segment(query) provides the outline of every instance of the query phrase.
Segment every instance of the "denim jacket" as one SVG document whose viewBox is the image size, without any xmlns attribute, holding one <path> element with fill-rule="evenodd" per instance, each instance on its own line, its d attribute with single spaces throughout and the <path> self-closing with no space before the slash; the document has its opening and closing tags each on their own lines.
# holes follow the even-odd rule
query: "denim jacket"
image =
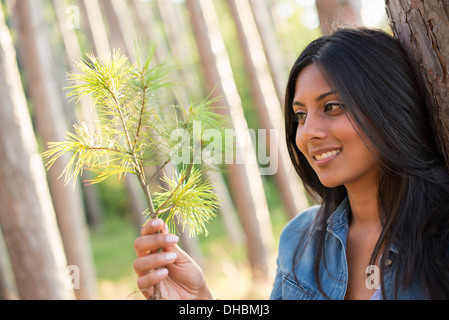
<svg viewBox="0 0 449 320">
<path fill-rule="evenodd" d="M 307 242 L 308 236 L 302 237 L 306 232 L 314 232 L 316 228 L 313 223 L 314 218 L 319 210 L 319 206 L 314 206 L 299 214 L 286 225 L 280 237 L 279 252 L 277 260 L 277 271 L 270 299 L 299 300 L 315 300 L 328 299 L 319 291 L 315 278 L 314 264 L 318 241 L 313 237 Z M 324 248 L 326 267 L 321 259 L 319 273 L 321 287 L 328 297 L 333 300 L 343 300 L 345 295 L 348 279 L 348 269 L 346 255 L 346 243 L 349 229 L 348 224 L 350 208 L 347 197 L 329 218 L 327 222 L 327 231 Z M 394 270 L 395 266 L 394 262 L 395 256 L 399 254 L 398 250 L 394 246 L 390 248 L 386 270 L 384 270 L 384 283 L 385 299 L 393 299 Z M 406 290 L 399 289 L 397 299 L 426 299 L 418 279 L 410 286 Z M 297 250 L 303 254 L 297 263 L 293 273 L 292 268 Z"/>
</svg>

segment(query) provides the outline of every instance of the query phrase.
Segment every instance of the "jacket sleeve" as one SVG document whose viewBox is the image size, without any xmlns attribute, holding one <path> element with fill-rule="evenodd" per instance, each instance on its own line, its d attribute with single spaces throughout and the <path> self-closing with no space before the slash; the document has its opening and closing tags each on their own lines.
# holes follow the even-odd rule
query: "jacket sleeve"
<svg viewBox="0 0 449 320">
<path fill-rule="evenodd" d="M 275 279 L 270 297 L 270 300 L 282 300 L 282 287 L 281 289 L 282 281 L 282 274 L 281 270 L 279 266 L 279 257 L 277 260 L 277 269 Z"/>
</svg>

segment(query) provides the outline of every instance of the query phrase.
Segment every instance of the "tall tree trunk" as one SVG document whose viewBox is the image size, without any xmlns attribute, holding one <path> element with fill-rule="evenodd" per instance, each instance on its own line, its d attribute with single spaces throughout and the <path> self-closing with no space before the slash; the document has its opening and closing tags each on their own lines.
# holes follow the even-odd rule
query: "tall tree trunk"
<svg viewBox="0 0 449 320">
<path fill-rule="evenodd" d="M 109 31 L 109 37 L 112 47 L 116 49 L 120 49 L 122 53 L 129 57 L 132 62 L 136 60 L 136 55 L 134 41 L 136 40 L 136 36 L 134 28 L 132 24 L 131 17 L 128 8 L 127 2 L 123 0 L 101 0 L 100 3 L 105 18 L 106 18 Z"/>
<path fill-rule="evenodd" d="M 201 93 L 197 85 L 199 82 L 198 72 L 194 69 L 192 56 L 193 54 L 192 50 L 185 50 L 190 45 L 189 41 L 188 26 L 183 15 L 180 11 L 181 4 L 175 4 L 171 1 L 157 0 L 158 6 L 169 45 L 168 49 L 171 53 L 173 59 L 178 62 L 183 66 L 177 74 L 178 80 L 182 82 L 190 92 L 176 92 L 176 95 L 179 96 L 180 102 L 187 107 L 189 102 L 188 95 L 192 93 L 195 95 Z M 195 88 L 196 92 L 192 92 Z"/>
<path fill-rule="evenodd" d="M 413 64 L 416 66 L 415 70 L 427 93 L 428 105 L 434 131 L 441 149 L 445 157 L 446 169 L 449 173 L 449 76 L 448 72 L 449 64 L 449 5 L 448 1 L 432 0 L 396 0 L 392 1 L 386 0 L 387 13 L 391 21 L 391 26 L 396 37 L 398 38 Z"/>
<path fill-rule="evenodd" d="M 66 14 L 67 0 L 52 0 L 61 35 L 62 40 L 65 50 L 64 50 L 67 69 L 74 71 L 74 66 L 75 60 L 79 59 L 82 55 L 80 45 L 74 28 L 67 26 L 66 21 L 67 21 Z M 87 221 L 90 227 L 97 228 L 102 223 L 103 208 L 101 203 L 97 185 L 88 185 L 81 184 L 86 210 Z M 80 100 L 79 103 L 80 109 L 78 113 L 74 112 L 67 116 L 73 124 L 79 119 L 87 121 L 96 119 L 96 115 L 92 106 L 92 99 L 85 98 Z M 85 171 L 82 176 L 82 180 L 92 180 L 93 178 L 91 172 Z"/>
<path fill-rule="evenodd" d="M 279 40 L 277 36 L 275 26 L 270 11 L 270 3 L 266 0 L 248 0 L 251 7 L 256 25 L 258 30 L 269 68 L 276 89 L 276 93 L 281 104 L 284 104 L 286 84 L 288 76 L 287 67 L 282 53 L 280 47 Z"/>
<path fill-rule="evenodd" d="M 134 18 L 137 32 L 146 39 L 151 43 L 157 44 L 157 47 L 155 49 L 155 56 L 158 61 L 163 61 L 168 55 L 168 49 L 159 24 L 157 22 L 154 10 L 153 8 L 156 4 L 144 2 L 140 0 L 128 0 L 128 3 L 131 9 L 134 14 Z"/>
<path fill-rule="evenodd" d="M 18 28 L 20 55 L 24 69 L 31 97 L 35 110 L 36 127 L 45 145 L 49 142 L 62 140 L 67 128 L 66 122 L 63 112 L 63 106 L 59 87 L 54 74 L 53 54 L 46 28 L 41 0 L 21 0 L 16 2 L 15 9 L 15 22 Z M 79 299 L 90 299 L 94 297 L 95 275 L 87 229 L 85 221 L 85 214 L 79 184 L 74 190 L 64 185 L 64 181 L 59 177 L 69 159 L 61 157 L 48 173 L 49 184 L 68 263 L 78 267 L 81 275 L 79 290 L 74 291 Z"/>
<path fill-rule="evenodd" d="M 45 172 L 41 158 L 37 150 L 37 145 L 28 111 L 25 97 L 22 87 L 12 40 L 3 18 L 2 6 L 0 6 L 0 106 L 0 183 L 0 222 L 5 240 L 9 253 L 19 295 L 23 299 L 69 299 L 73 298 L 73 293 L 66 285 L 66 260 L 46 179 Z"/>
<path fill-rule="evenodd" d="M 293 167 L 289 157 L 285 142 L 285 132 L 282 107 L 278 97 L 264 52 L 262 40 L 258 32 L 257 25 L 251 10 L 250 4 L 246 1 L 227 0 L 236 25 L 240 46 L 243 50 L 243 54 L 251 88 L 257 111 L 263 126 L 267 131 L 267 142 L 272 159 L 270 166 L 273 166 L 274 171 L 269 174 L 273 174 L 282 199 L 286 208 L 288 217 L 291 218 L 295 217 L 301 210 L 305 209 L 308 205 L 303 186 Z M 276 130 L 277 134 L 277 139 L 271 140 L 271 130 Z"/>
<path fill-rule="evenodd" d="M 352 26 L 360 24 L 361 20 L 359 9 L 360 5 L 360 0 L 316 0 L 316 5 L 320 22 L 320 27 L 323 34 L 330 34 L 336 29 L 340 27 L 345 27 Z"/>
<path fill-rule="evenodd" d="M 233 163 L 228 165 L 228 170 L 231 190 L 247 241 L 248 258 L 255 278 L 265 278 L 267 273 L 266 250 L 273 244 L 273 237 L 268 209 L 261 178 L 257 166 L 257 162 L 242 109 L 241 102 L 234 80 L 230 63 L 218 25 L 218 18 L 212 0 L 187 0 L 186 4 L 189 10 L 194 36 L 197 44 L 207 86 L 214 97 L 221 97 L 225 99 L 219 105 L 227 105 L 221 111 L 226 113 L 230 118 L 237 136 L 236 152 L 247 155 L 247 161 L 242 164 Z M 248 144 L 245 151 L 244 141 Z"/>
<path fill-rule="evenodd" d="M 0 300 L 15 300 L 19 298 L 16 285 L 14 279 L 13 271 L 11 268 L 11 263 L 6 245 L 1 227 L 0 228 Z"/>
<path fill-rule="evenodd" d="M 96 56 L 110 52 L 111 52 L 108 36 L 107 30 L 102 17 L 101 10 L 98 0 L 78 0 L 77 2 L 80 8 L 81 14 L 84 18 L 81 23 L 81 27 L 83 31 L 87 36 L 88 41 L 92 49 Z"/>
</svg>

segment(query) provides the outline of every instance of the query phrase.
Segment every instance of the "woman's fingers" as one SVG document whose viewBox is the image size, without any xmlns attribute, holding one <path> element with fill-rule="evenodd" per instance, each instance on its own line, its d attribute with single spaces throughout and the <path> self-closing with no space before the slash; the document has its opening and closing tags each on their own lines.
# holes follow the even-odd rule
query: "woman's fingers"
<svg viewBox="0 0 449 320">
<path fill-rule="evenodd" d="M 137 258 L 134 262 L 134 267 L 135 271 L 139 277 L 144 275 L 150 271 L 167 265 L 174 262 L 178 256 L 175 252 L 164 252 L 162 253 L 158 253 L 144 256 Z"/>
<path fill-rule="evenodd" d="M 163 220 L 159 219 L 153 219 L 155 220 L 151 220 L 147 221 L 141 229 L 141 234 L 142 236 L 152 234 L 159 232 L 163 230 L 165 224 Z"/>
<path fill-rule="evenodd" d="M 139 289 L 142 290 L 146 290 L 152 287 L 163 280 L 168 276 L 168 271 L 165 267 L 160 269 L 154 270 L 145 275 L 138 278 L 137 283 Z"/>
<path fill-rule="evenodd" d="M 164 248 L 173 246 L 177 244 L 180 238 L 171 234 L 151 234 L 149 235 L 145 235 L 140 237 L 135 240 L 134 245 L 137 256 L 141 257 L 147 254 L 160 248 Z"/>
</svg>

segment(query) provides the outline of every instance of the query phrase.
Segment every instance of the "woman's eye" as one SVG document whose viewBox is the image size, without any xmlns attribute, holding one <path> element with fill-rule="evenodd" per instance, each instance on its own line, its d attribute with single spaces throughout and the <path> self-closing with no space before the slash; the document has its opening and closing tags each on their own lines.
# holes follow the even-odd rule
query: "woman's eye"
<svg viewBox="0 0 449 320">
<path fill-rule="evenodd" d="M 340 110 L 343 108 L 343 105 L 339 103 L 330 103 L 326 104 L 324 108 L 325 110 L 325 112 L 330 112 Z"/>
<path fill-rule="evenodd" d="M 307 113 L 299 111 L 297 112 L 295 112 L 296 118 L 298 120 L 304 120 L 306 118 L 307 114 Z"/>
</svg>

